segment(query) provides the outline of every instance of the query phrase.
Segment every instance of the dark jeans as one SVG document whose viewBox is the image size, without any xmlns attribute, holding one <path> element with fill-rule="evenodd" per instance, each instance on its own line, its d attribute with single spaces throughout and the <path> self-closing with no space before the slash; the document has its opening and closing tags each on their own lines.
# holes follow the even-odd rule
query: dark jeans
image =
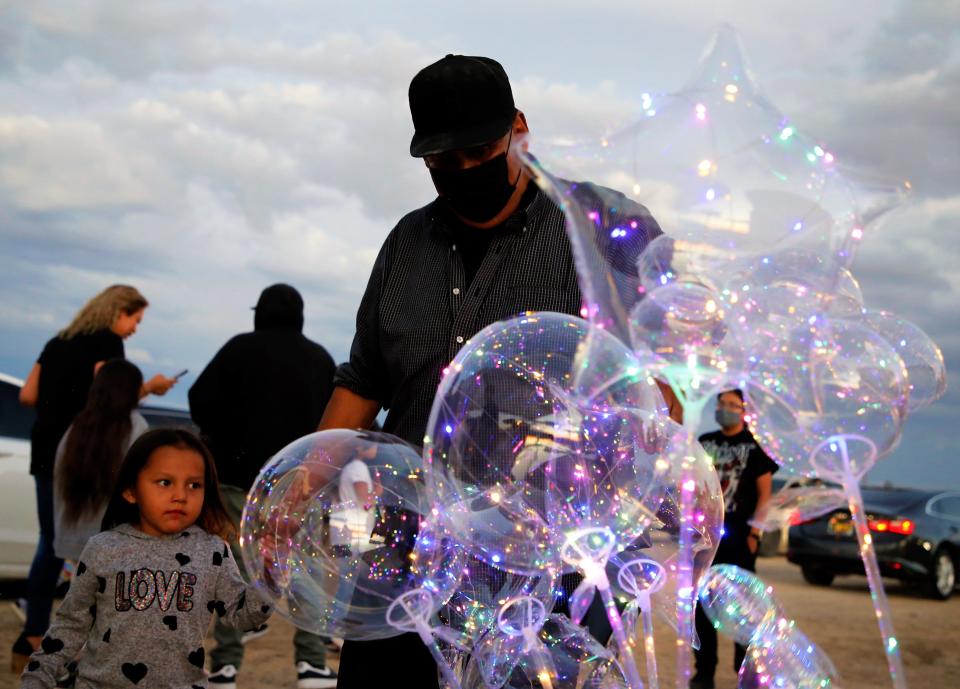
<svg viewBox="0 0 960 689">
<path fill-rule="evenodd" d="M 54 552 L 53 479 L 35 475 L 37 512 L 40 530 L 36 552 L 29 571 L 27 590 L 27 612 L 24 633 L 28 636 L 43 636 L 49 627 L 54 594 L 56 589 L 58 578 L 63 566 L 63 560 L 57 557 Z"/>
<path fill-rule="evenodd" d="M 726 533 L 721 542 L 712 564 L 732 564 L 755 573 L 756 554 L 750 552 L 747 540 L 749 526 L 738 527 L 725 526 Z M 700 650 L 694 650 L 697 674 L 702 677 L 713 677 L 718 660 L 717 649 L 718 643 L 717 632 L 700 606 L 696 608 L 695 619 L 696 629 L 700 642 Z M 738 673 L 746 654 L 747 648 L 735 643 L 734 658 L 734 672 Z"/>
<path fill-rule="evenodd" d="M 406 633 L 398 636 L 372 641 L 345 641 L 341 653 L 337 689 L 369 689 L 373 687 L 414 687 L 418 689 L 436 689 L 439 685 L 437 664 L 418 634 Z"/>
</svg>

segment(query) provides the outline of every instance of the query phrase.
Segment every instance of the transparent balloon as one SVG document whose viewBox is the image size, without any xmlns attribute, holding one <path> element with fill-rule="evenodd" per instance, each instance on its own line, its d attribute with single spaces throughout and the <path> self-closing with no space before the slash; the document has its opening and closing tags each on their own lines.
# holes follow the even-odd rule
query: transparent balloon
<svg viewBox="0 0 960 689">
<path fill-rule="evenodd" d="M 772 322 L 754 331 L 750 347 L 754 353 L 745 386 L 752 419 L 751 431 L 765 451 L 779 463 L 799 475 L 812 475 L 844 482 L 847 473 L 859 478 L 881 457 L 892 451 L 898 443 L 907 409 L 908 379 L 903 360 L 888 343 L 863 324 L 820 316 L 801 326 L 788 322 Z"/>
<path fill-rule="evenodd" d="M 582 528 L 609 528 L 623 542 L 628 542 L 650 525 L 662 494 L 655 421 L 665 413 L 662 394 L 624 345 L 609 334 L 593 332 L 586 321 L 562 314 L 534 313 L 490 325 L 472 338 L 460 351 L 441 382 L 428 423 L 424 454 L 432 505 L 442 512 L 456 536 L 481 560 L 499 569 L 531 575 L 562 568 L 559 551 L 567 531 Z"/>
<path fill-rule="evenodd" d="M 941 397 L 946 392 L 946 372 L 943 356 L 939 348 L 926 333 L 913 323 L 890 312 L 881 310 L 865 310 L 862 315 L 863 322 L 871 328 L 894 348 L 903 360 L 908 374 L 909 390 L 908 409 L 912 411 L 928 406 Z"/>
<path fill-rule="evenodd" d="M 247 571 L 258 587 L 276 602 L 278 612 L 300 628 L 320 634 L 356 640 L 391 637 L 399 632 L 387 621 L 387 610 L 397 597 L 425 583 L 411 565 L 420 525 L 431 510 L 426 496 L 421 458 L 417 450 L 389 434 L 344 430 L 330 430 L 307 435 L 279 451 L 263 468 L 249 494 L 241 524 L 241 546 Z M 449 597 L 459 579 L 457 571 L 443 572 L 432 569 L 430 606 L 438 607 Z M 421 546 L 421 558 L 445 552 Z"/>
<path fill-rule="evenodd" d="M 688 82 L 677 92 L 664 97 L 639 95 L 639 116 L 629 126 L 577 143 L 528 142 L 527 163 L 540 187 L 564 209 L 591 321 L 623 337 L 627 318 L 639 297 L 636 261 L 659 227 L 677 242 L 696 247 L 703 256 L 730 254 L 744 257 L 777 249 L 801 249 L 822 257 L 825 272 L 833 275 L 849 266 L 867 225 L 901 202 L 908 192 L 906 183 L 867 179 L 842 168 L 836 154 L 769 103 L 747 65 L 737 35 L 728 27 L 722 27 Z"/>
<path fill-rule="evenodd" d="M 678 501 L 680 486 L 667 491 L 658 513 L 656 521 L 647 533 L 610 558 L 606 568 L 618 599 L 623 603 L 629 602 L 634 596 L 633 592 L 621 587 L 619 573 L 624 565 L 638 559 L 651 559 L 663 567 L 663 583 L 658 585 L 651 593 L 653 609 L 661 619 L 675 630 L 677 626 L 676 602 L 680 521 L 681 517 Z M 723 521 L 723 505 L 722 492 L 717 474 L 712 468 L 703 470 L 704 477 L 696 482 L 703 487 L 697 491 L 699 506 L 695 510 L 695 533 L 692 544 L 693 556 L 693 582 L 699 581 L 711 565 L 720 541 Z"/>
<path fill-rule="evenodd" d="M 805 327 L 770 321 L 767 328 L 756 328 L 755 351 L 765 353 L 757 357 L 748 378 L 747 397 L 756 412 L 751 431 L 769 455 L 796 473 L 830 479 L 842 485 L 854 523 L 860 553 L 871 590 L 871 596 L 891 678 L 896 689 L 906 689 L 903 665 L 858 484 L 875 462 L 896 448 L 908 408 L 909 380 L 905 363 L 892 345 L 862 321 L 812 316 Z"/>
<path fill-rule="evenodd" d="M 859 282 L 850 270 L 843 270 L 838 276 L 835 289 L 826 314 L 831 317 L 855 320 L 860 316 L 865 308 L 863 295 Z"/>
<path fill-rule="evenodd" d="M 653 684 L 651 670 L 655 675 L 656 662 L 653 656 L 652 618 L 654 614 L 677 633 L 677 639 L 687 647 L 699 648 L 693 622 L 693 608 L 697 583 L 710 566 L 720 542 L 724 511 L 721 486 L 711 459 L 696 441 L 690 442 L 688 430 L 667 419 L 671 430 L 663 435 L 667 440 L 661 460 L 669 466 L 669 485 L 652 526 L 645 534 L 611 557 L 606 568 L 615 596 L 626 608 L 623 615 L 623 625 L 632 647 L 645 649 L 647 657 L 648 684 Z M 646 595 L 637 595 L 645 575 L 656 575 Z M 627 662 L 613 638 L 609 645 L 623 663 Z M 681 506 L 682 499 L 688 503 L 689 518 L 685 518 Z M 686 558 L 683 553 L 682 537 L 689 552 Z M 649 564 L 638 570 L 637 562 Z M 637 627 L 638 620 L 643 623 L 643 630 Z"/>
<path fill-rule="evenodd" d="M 418 584 L 437 598 L 446 601 L 464 584 L 464 578 L 469 575 L 470 555 L 450 529 L 439 510 L 435 511 L 431 509 L 430 514 L 421 520 L 414 549 L 410 556 L 410 569 Z"/>
<path fill-rule="evenodd" d="M 498 617 L 498 625 L 487 632 L 477 643 L 465 676 L 464 686 L 518 689 L 538 688 L 561 689 L 627 689 L 629 685 L 619 664 L 611 653 L 595 640 L 588 631 L 560 615 L 547 615 L 540 609 L 521 597 L 505 605 Z"/>
<path fill-rule="evenodd" d="M 768 689 L 772 687 L 787 689 L 825 689 L 829 687 L 840 687 L 839 674 L 828 656 L 794 625 L 794 621 L 781 617 L 773 617 L 758 633 L 748 648 L 746 656 L 738 674 L 738 689 Z"/>
<path fill-rule="evenodd" d="M 747 341 L 750 334 L 758 328 L 783 327 L 788 324 L 804 325 L 822 315 L 834 318 L 860 319 L 863 308 L 863 298 L 859 285 L 849 270 L 834 271 L 822 257 L 809 251 L 792 249 L 775 251 L 732 262 L 724 276 L 719 277 L 723 301 L 733 324 L 739 328 L 741 338 Z"/>
<path fill-rule="evenodd" d="M 388 608 L 388 621 L 400 630 L 418 632 L 437 660 L 441 684 L 460 689 L 455 679 L 461 677 L 473 642 L 491 624 L 496 610 L 503 601 L 497 602 L 498 594 L 505 600 L 514 592 L 538 594 L 542 600 L 552 603 L 552 579 L 546 576 L 526 578 L 516 575 L 497 571 L 470 555 L 451 532 L 442 512 L 433 509 L 429 518 L 422 521 L 412 557 L 411 569 L 419 585 L 417 598 L 407 598 L 412 605 L 404 607 L 399 599 L 394 605 L 393 616 Z M 435 617 L 437 603 L 442 600 L 446 602 Z"/>
<path fill-rule="evenodd" d="M 692 282 L 678 282 L 653 289 L 632 309 L 630 317 L 630 337 L 638 358 L 647 368 L 679 390 L 687 401 L 701 400 L 715 394 L 738 377 L 743 367 L 744 355 L 738 331 L 731 326 L 719 292 L 703 284 Z"/>
<path fill-rule="evenodd" d="M 631 125 L 587 142 L 553 147 L 531 139 L 518 144 L 534 180 L 564 211 L 586 308 L 584 314 L 595 327 L 588 337 L 588 350 L 604 331 L 631 345 L 642 368 L 670 383 L 683 400 L 690 435 L 710 394 L 739 380 L 751 404 L 751 428 L 770 456 L 797 473 L 841 480 L 851 505 L 857 504 L 857 479 L 897 445 L 910 399 L 905 357 L 862 321 L 863 297 L 848 268 L 868 227 L 905 197 L 909 185 L 868 179 L 843 166 L 828 146 L 805 133 L 767 101 L 747 67 L 734 32 L 724 27 L 684 88 L 669 97 L 641 96 L 642 115 Z M 692 600 L 696 509 L 690 463 L 682 453 L 670 460 L 679 467 L 675 504 L 678 515 L 676 611 L 679 626 L 677 681 L 682 685 L 690 668 L 682 646 L 692 635 Z M 610 542 L 597 531 L 584 531 L 602 553 Z M 591 592 L 581 589 L 571 608 L 581 609 Z"/>
<path fill-rule="evenodd" d="M 742 645 L 747 646 L 770 615 L 779 616 L 782 610 L 773 595 L 773 590 L 754 574 L 736 566 L 722 564 L 712 566 L 701 581 L 699 587 L 699 601 L 705 613 L 716 629 Z"/>
<path fill-rule="evenodd" d="M 642 646 L 645 652 L 647 689 L 657 689 L 659 685 L 654 633 L 652 596 L 663 588 L 666 583 L 666 571 L 663 565 L 653 559 L 641 557 L 623 562 L 619 567 L 616 578 L 618 589 L 625 594 L 625 606 L 621 616 L 622 624 L 633 646 Z M 618 657 L 617 648 L 608 644 L 615 656 Z"/>
<path fill-rule="evenodd" d="M 549 571 L 532 575 L 523 575 L 498 569 L 476 558 L 470 557 L 457 590 L 441 611 L 441 618 L 462 645 L 471 645 L 496 623 L 497 615 L 502 606 L 516 597 L 529 596 L 540 602 L 548 613 L 552 610 L 556 597 L 556 577 Z"/>
<path fill-rule="evenodd" d="M 723 491 L 712 459 L 698 442 L 692 440 L 684 427 L 675 434 L 667 455 L 671 469 L 672 487 L 662 503 L 658 516 L 661 525 L 652 531 L 652 554 L 665 566 L 669 584 L 674 596 L 670 602 L 678 624 L 678 637 L 692 643 L 696 640 L 693 622 L 692 607 L 695 603 L 698 580 L 712 563 L 721 539 L 724 516 Z M 662 597 L 654 596 L 656 606 L 666 603 Z"/>
<path fill-rule="evenodd" d="M 482 683 L 471 685 L 464 682 L 466 674 L 467 665 L 470 659 L 470 652 L 462 650 L 450 644 L 441 643 L 442 662 L 448 668 L 453 679 L 448 679 L 448 675 L 438 666 L 438 686 L 442 689 L 461 689 L 465 686 L 469 688 L 473 686 L 482 687 Z"/>
<path fill-rule="evenodd" d="M 702 608 L 717 630 L 748 648 L 744 662 L 740 669 L 738 687 L 742 689 L 758 689 L 772 687 L 819 689 L 834 685 L 838 674 L 830 659 L 797 628 L 795 622 L 785 617 L 781 606 L 772 589 L 754 574 L 733 565 L 713 565 L 701 582 L 699 597 Z"/>
<path fill-rule="evenodd" d="M 621 559 L 611 573 L 610 561 L 621 557 L 642 558 L 642 551 L 654 545 L 654 539 L 666 535 L 668 540 L 675 541 L 677 558 L 670 566 L 675 573 L 690 577 L 696 568 L 697 557 L 712 557 L 714 544 L 719 538 L 710 536 L 711 524 L 718 533 L 723 511 L 720 487 L 712 464 L 700 449 L 699 458 L 687 450 L 691 447 L 687 431 L 667 417 L 661 417 L 656 425 L 657 448 L 662 455 L 655 461 L 664 488 L 656 517 L 634 541 L 624 544 L 607 528 L 584 528 L 567 533 L 561 552 L 562 559 L 577 568 L 584 578 L 570 596 L 569 607 L 571 620 L 579 623 L 599 593 L 612 633 L 610 642 L 633 687 L 642 685 L 633 651 L 632 635 L 636 625 L 630 615 L 626 615 L 626 624 L 617 609 L 611 581 L 621 582 L 627 561 Z M 627 593 L 649 610 L 643 621 L 650 625 L 651 591 L 639 593 L 634 586 Z M 692 623 L 677 622 L 684 638 L 693 639 Z M 692 593 L 693 585 L 680 582 L 683 577 L 676 576 L 674 590 Z M 683 495 L 689 514 L 681 514 L 676 495 Z M 648 650 L 648 671 L 655 671 L 652 650 Z M 667 568 L 656 563 L 666 579 Z M 684 601 L 685 606 L 692 612 L 692 602 Z M 680 557 L 686 551 L 688 558 Z"/>
</svg>

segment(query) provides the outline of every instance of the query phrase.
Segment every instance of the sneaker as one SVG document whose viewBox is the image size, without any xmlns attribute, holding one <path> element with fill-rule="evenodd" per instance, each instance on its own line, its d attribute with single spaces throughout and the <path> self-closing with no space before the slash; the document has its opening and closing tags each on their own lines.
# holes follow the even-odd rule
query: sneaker
<svg viewBox="0 0 960 689">
<path fill-rule="evenodd" d="M 714 678 L 696 673 L 690 680 L 689 685 L 689 689 L 715 689 Z"/>
<path fill-rule="evenodd" d="M 296 668 L 298 674 L 297 685 L 298 689 L 331 689 L 336 687 L 338 679 L 336 672 L 327 666 L 323 667 L 316 667 L 305 661 L 297 662 Z"/>
<path fill-rule="evenodd" d="M 215 687 L 219 689 L 236 689 L 237 685 L 236 683 L 237 669 L 233 664 L 227 664 L 208 674 L 208 683 L 210 687 Z"/>
<path fill-rule="evenodd" d="M 257 638 L 264 636 L 268 631 L 268 625 L 265 623 L 254 629 L 243 633 L 241 637 L 241 644 L 245 645 L 249 642 Z"/>
</svg>

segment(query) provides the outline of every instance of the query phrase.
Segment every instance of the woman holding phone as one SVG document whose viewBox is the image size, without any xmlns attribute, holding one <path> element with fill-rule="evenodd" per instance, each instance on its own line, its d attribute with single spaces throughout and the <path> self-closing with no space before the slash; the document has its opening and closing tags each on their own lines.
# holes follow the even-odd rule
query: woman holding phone
<svg viewBox="0 0 960 689">
<path fill-rule="evenodd" d="M 36 407 L 37 415 L 31 435 L 31 458 L 30 473 L 34 475 L 40 536 L 28 578 L 26 625 L 13 646 L 12 669 L 18 673 L 39 643 L 49 624 L 53 596 L 63 561 L 54 554 L 53 473 L 56 450 L 65 432 L 85 404 L 96 371 L 109 359 L 124 358 L 123 340 L 135 333 L 149 303 L 135 287 L 114 284 L 102 291 L 83 306 L 68 326 L 47 342 L 20 392 L 21 405 Z M 174 379 L 158 374 L 141 386 L 139 397 L 150 394 L 163 395 L 175 384 Z"/>
</svg>

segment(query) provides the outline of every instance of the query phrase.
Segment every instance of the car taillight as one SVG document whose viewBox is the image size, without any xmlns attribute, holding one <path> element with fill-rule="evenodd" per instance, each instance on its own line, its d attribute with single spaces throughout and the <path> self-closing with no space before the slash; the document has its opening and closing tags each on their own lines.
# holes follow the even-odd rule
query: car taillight
<svg viewBox="0 0 960 689">
<path fill-rule="evenodd" d="M 789 526 L 798 526 L 816 521 L 816 518 L 812 519 L 803 517 L 800 513 L 792 513 L 789 518 Z"/>
<path fill-rule="evenodd" d="M 868 519 L 868 526 L 870 530 L 882 533 L 892 533 L 902 535 L 911 535 L 915 529 L 915 523 L 908 519 L 893 519 L 878 518 L 874 519 Z"/>
</svg>

